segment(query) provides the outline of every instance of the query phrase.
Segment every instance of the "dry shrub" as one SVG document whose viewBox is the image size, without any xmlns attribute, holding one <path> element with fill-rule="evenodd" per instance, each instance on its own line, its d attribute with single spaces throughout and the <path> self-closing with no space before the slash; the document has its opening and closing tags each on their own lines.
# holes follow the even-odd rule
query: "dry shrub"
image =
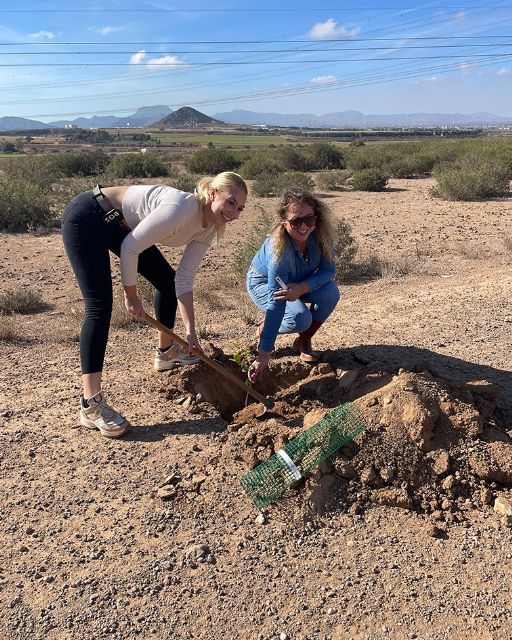
<svg viewBox="0 0 512 640">
<path fill-rule="evenodd" d="M 0 341 L 5 342 L 11 341 L 19 337 L 16 330 L 16 325 L 13 318 L 8 316 L 0 315 Z"/>
<path fill-rule="evenodd" d="M 512 237 L 508 235 L 506 235 L 503 239 L 503 243 L 505 251 L 509 254 L 512 254 Z"/>
<path fill-rule="evenodd" d="M 30 288 L 24 289 L 19 288 L 0 291 L 0 314 L 8 315 L 17 314 L 28 314 L 40 311 L 45 308 L 41 293 Z"/>
<path fill-rule="evenodd" d="M 467 259 L 474 260 L 483 259 L 489 256 L 489 251 L 484 247 L 480 245 L 465 243 L 467 242 L 460 241 L 453 244 L 453 250 L 454 254 L 462 257 Z"/>
<path fill-rule="evenodd" d="M 397 278 L 404 277 L 408 275 L 417 275 L 430 273 L 429 267 L 425 260 L 420 259 L 418 256 L 406 253 L 396 255 L 391 259 L 380 256 L 375 253 L 369 253 L 360 260 L 354 263 L 353 267 L 350 272 L 350 279 L 358 279 Z"/>
</svg>

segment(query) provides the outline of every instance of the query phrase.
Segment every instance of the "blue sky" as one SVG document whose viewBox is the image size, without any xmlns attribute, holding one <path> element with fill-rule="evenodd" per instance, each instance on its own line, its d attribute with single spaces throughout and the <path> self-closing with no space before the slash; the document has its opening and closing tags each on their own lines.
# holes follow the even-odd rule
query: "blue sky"
<svg viewBox="0 0 512 640">
<path fill-rule="evenodd" d="M 432 3 L 320 0 L 319 8 L 304 0 L 259 3 L 242 0 L 224 0 L 221 4 L 192 0 L 141 2 L 106 0 L 95 2 L 27 2 L 11 4 L 24 9 L 8 9 L 5 1 L 0 4 L 0 115 L 25 117 L 45 121 L 103 114 L 129 115 L 141 106 L 161 104 L 176 108 L 187 105 L 209 114 L 239 109 L 266 112 L 320 114 L 351 109 L 376 114 L 423 112 L 462 113 L 488 112 L 512 117 L 512 5 L 498 0 Z"/>
</svg>

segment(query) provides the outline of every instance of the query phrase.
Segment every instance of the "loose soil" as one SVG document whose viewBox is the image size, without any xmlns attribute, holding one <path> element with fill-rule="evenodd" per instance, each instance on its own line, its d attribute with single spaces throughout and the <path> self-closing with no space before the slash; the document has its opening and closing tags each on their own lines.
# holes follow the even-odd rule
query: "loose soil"
<svg viewBox="0 0 512 640">
<path fill-rule="evenodd" d="M 3 489 L 0 526 L 0 638 L 16 640 L 149 639 L 346 640 L 511 638 L 512 536 L 512 275 L 512 200 L 495 200 L 483 203 L 447 203 L 429 196 L 432 180 L 395 180 L 384 194 L 342 192 L 325 196 L 335 213 L 351 223 L 362 256 L 376 253 L 394 266 L 387 278 L 361 279 L 342 286 L 342 301 L 314 341 L 323 352 L 322 362 L 312 367 L 299 362 L 291 349 L 292 337 L 279 336 L 269 372 L 257 389 L 276 400 L 267 414 L 203 363 L 159 374 L 152 369 L 153 330 L 137 324 L 112 328 L 106 364 L 106 389 L 113 405 L 131 419 L 133 430 L 116 442 L 77 426 L 80 383 L 77 342 L 81 301 L 58 235 L 0 235 L 2 289 L 27 287 L 41 291 L 47 308 L 36 314 L 15 316 L 17 339 L 0 343 L 0 473 Z M 253 196 L 241 221 L 231 225 L 222 244 L 208 252 L 197 278 L 197 316 L 205 351 L 242 379 L 244 375 L 231 357 L 253 342 L 258 315 L 232 272 L 232 252 L 258 214 Z M 343 402 L 355 403 L 367 429 L 268 507 L 258 512 L 239 484 L 242 476 Z M 166 251 L 173 264 L 179 252 Z M 258 202 L 271 210 L 271 199 Z"/>
</svg>

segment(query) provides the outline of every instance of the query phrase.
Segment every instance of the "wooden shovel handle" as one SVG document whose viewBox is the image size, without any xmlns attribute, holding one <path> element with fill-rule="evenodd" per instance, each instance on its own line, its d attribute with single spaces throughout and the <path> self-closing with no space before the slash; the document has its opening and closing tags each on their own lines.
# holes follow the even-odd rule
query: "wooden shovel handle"
<svg viewBox="0 0 512 640">
<path fill-rule="evenodd" d="M 273 406 L 273 401 L 245 384 L 238 378 L 231 373 L 214 360 L 210 358 L 200 351 L 192 347 L 191 352 L 201 359 L 206 365 L 215 370 L 246 393 L 265 405 L 265 407 L 270 408 Z M 188 343 L 148 314 L 145 312 L 145 320 L 158 330 L 172 338 L 176 342 L 188 350 L 190 349 Z"/>
</svg>

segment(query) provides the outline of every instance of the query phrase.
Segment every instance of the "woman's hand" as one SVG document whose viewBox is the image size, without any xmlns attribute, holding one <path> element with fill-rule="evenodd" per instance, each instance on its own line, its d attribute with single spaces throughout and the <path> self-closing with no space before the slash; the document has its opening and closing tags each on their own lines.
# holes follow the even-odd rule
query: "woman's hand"
<svg viewBox="0 0 512 640">
<path fill-rule="evenodd" d="M 288 283 L 286 289 L 282 289 L 275 291 L 274 296 L 275 300 L 295 301 L 296 300 L 309 291 L 308 285 L 303 282 L 301 283 Z"/>
<path fill-rule="evenodd" d="M 203 354 L 203 350 L 201 346 L 194 330 L 191 331 L 186 334 L 186 338 L 189 348 L 189 354 L 192 355 L 192 349 L 195 349 Z"/>
<path fill-rule="evenodd" d="M 135 319 L 141 321 L 145 320 L 145 311 L 142 302 L 137 295 L 128 297 L 125 293 L 125 305 L 126 309 L 131 316 Z"/>
<path fill-rule="evenodd" d="M 262 376 L 264 371 L 267 367 L 270 360 L 271 354 L 270 352 L 266 352 L 260 351 L 258 356 L 251 365 L 248 371 L 248 378 L 251 383 L 258 381 Z"/>
</svg>

